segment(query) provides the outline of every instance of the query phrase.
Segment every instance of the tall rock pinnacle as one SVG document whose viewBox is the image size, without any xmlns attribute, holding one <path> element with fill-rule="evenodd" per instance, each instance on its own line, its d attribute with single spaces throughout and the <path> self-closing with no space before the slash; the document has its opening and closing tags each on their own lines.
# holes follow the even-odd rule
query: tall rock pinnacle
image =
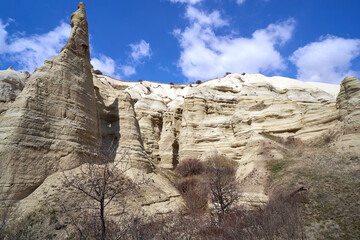
<svg viewBox="0 0 360 240">
<path fill-rule="evenodd" d="M 19 95 L 8 110 L 0 115 L 0 199 L 22 199 L 36 189 L 44 180 L 48 176 L 61 168 L 65 169 L 78 166 L 84 158 L 99 149 L 99 127 L 94 94 L 93 78 L 91 70 L 87 22 L 84 3 L 80 3 L 77 11 L 71 15 L 71 32 L 68 42 L 59 55 L 47 61 L 31 75 L 24 89 Z"/>
<path fill-rule="evenodd" d="M 360 82 L 356 77 L 349 76 L 344 78 L 342 82 L 339 94 L 337 98 L 337 107 L 339 111 L 341 123 L 342 123 L 342 135 L 339 141 L 343 143 L 342 144 L 350 148 L 358 149 L 360 142 Z"/>
<path fill-rule="evenodd" d="M 72 14 L 71 19 L 71 23 L 70 23 L 72 28 L 69 39 L 67 43 L 63 48 L 61 51 L 69 50 L 73 52 L 75 54 L 83 57 L 90 60 L 89 41 L 88 28 L 88 24 L 86 18 L 85 4 L 82 1 L 78 6 L 78 10 Z"/>
</svg>

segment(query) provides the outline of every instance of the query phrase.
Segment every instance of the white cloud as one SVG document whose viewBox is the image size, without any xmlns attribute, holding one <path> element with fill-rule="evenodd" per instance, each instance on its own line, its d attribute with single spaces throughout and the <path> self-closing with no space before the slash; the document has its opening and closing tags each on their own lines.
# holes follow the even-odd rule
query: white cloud
<svg viewBox="0 0 360 240">
<path fill-rule="evenodd" d="M 290 58 L 290 60 L 298 67 L 298 79 L 305 81 L 316 81 L 323 82 L 340 83 L 343 78 L 347 75 L 351 75 L 356 74 L 350 70 L 352 60 L 356 58 L 360 55 L 360 39 L 346 39 L 333 36 L 327 36 L 319 41 L 308 44 L 305 46 L 296 50 Z"/>
<path fill-rule="evenodd" d="M 134 66 L 126 65 L 122 66 L 121 65 L 121 69 L 124 75 L 126 76 L 130 76 L 136 73 L 136 70 Z"/>
<path fill-rule="evenodd" d="M 194 4 L 201 2 L 203 0 L 170 0 L 170 2 L 177 3 Z"/>
<path fill-rule="evenodd" d="M 222 19 L 220 13 L 217 11 L 213 11 L 212 13 L 208 14 L 205 13 L 200 11 L 199 10 L 192 6 L 188 6 L 186 12 L 185 17 L 189 19 L 191 23 L 192 22 L 197 23 L 203 26 L 210 26 L 219 27 L 224 26 L 229 24 L 226 20 Z"/>
<path fill-rule="evenodd" d="M 57 55 L 66 43 L 70 34 L 71 28 L 67 23 L 62 23 L 57 27 L 47 33 L 28 36 L 21 34 L 16 34 L 9 35 L 6 29 L 9 23 L 3 23 L 0 18 L 0 57 L 6 59 L 6 63 L 10 63 L 13 62 L 17 64 L 20 71 L 26 70 L 31 71 L 40 66 L 43 65 L 44 61 Z M 91 62 L 95 69 L 101 70 L 104 74 L 119 78 L 122 76 L 129 76 L 136 73 L 136 66 L 145 58 L 151 58 L 151 51 L 150 44 L 143 40 L 142 40 L 137 43 L 129 44 L 132 50 L 130 54 L 131 63 L 117 66 L 116 61 L 110 57 L 99 53 L 97 57 L 92 58 Z"/>
<path fill-rule="evenodd" d="M 93 66 L 95 70 L 99 70 L 105 74 L 110 76 L 115 74 L 116 64 L 115 66 L 115 61 L 111 58 L 101 54 L 99 58 L 92 58 L 91 63 Z"/>
<path fill-rule="evenodd" d="M 13 36 L 9 36 L 6 30 L 7 24 L 3 24 L 0 20 L 0 54 L 6 57 L 9 62 L 16 62 L 21 70 L 25 70 L 32 71 L 37 67 L 41 66 L 45 60 L 53 57 L 57 55 L 63 46 L 65 45 L 71 31 L 71 27 L 67 24 L 63 23 L 59 26 L 47 33 L 42 34 L 38 34 L 30 36 L 23 36 L 19 37 L 14 35 Z"/>
<path fill-rule="evenodd" d="M 197 9 L 190 11 L 193 13 L 198 12 L 200 17 L 196 17 L 188 13 L 192 7 L 188 7 L 187 11 L 185 16 L 189 19 L 190 25 L 183 30 L 175 29 L 174 34 L 178 39 L 182 49 L 180 58 L 178 64 L 181 69 L 183 74 L 190 80 L 215 78 L 214 77 L 221 76 L 226 72 L 270 72 L 283 69 L 285 67 L 283 59 L 275 47 L 283 44 L 291 38 L 293 30 L 296 22 L 292 19 L 276 24 L 271 24 L 266 28 L 255 31 L 250 38 L 240 37 L 235 37 L 227 35 L 222 36 L 216 35 L 214 31 L 217 27 L 224 26 L 227 22 L 223 20 L 217 11 L 207 14 Z"/>
<path fill-rule="evenodd" d="M 5 50 L 6 52 L 6 48 L 7 44 L 6 45 L 6 40 L 8 33 L 7 34 L 6 28 L 8 24 L 3 24 L 1 18 L 0 21 L 0 54 L 4 52 Z"/>
<path fill-rule="evenodd" d="M 100 70 L 103 74 L 114 77 L 119 79 L 130 76 L 136 73 L 135 65 L 133 66 L 129 65 L 125 65 L 117 66 L 115 62 L 115 60 L 110 57 L 100 54 L 100 58 L 92 58 L 91 63 L 93 66 L 95 70 Z"/>
<path fill-rule="evenodd" d="M 138 62 L 145 58 L 150 58 L 151 56 L 151 51 L 150 44 L 145 41 L 146 40 L 141 40 L 140 42 L 131 44 L 129 45 L 131 48 L 132 49 L 131 56 L 134 61 Z"/>
<path fill-rule="evenodd" d="M 115 61 L 110 57 L 100 54 L 100 58 L 92 58 L 91 62 L 95 68 L 93 69 L 98 69 L 105 74 L 120 79 L 124 77 L 128 77 L 132 75 L 136 74 L 136 68 L 141 62 L 145 58 L 150 58 L 152 53 L 151 52 L 150 44 L 145 41 L 146 40 L 142 40 L 136 43 L 129 44 L 132 50 L 129 56 L 130 59 L 127 64 L 120 64 L 117 66 Z"/>
<path fill-rule="evenodd" d="M 246 1 L 244 0 L 236 0 L 237 4 L 239 4 L 239 5 L 244 3 Z"/>
</svg>

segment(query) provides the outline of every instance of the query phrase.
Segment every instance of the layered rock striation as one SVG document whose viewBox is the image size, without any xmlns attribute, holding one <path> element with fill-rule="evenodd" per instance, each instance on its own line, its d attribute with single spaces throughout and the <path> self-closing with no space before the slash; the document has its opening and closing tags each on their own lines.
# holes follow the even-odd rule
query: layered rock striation
<svg viewBox="0 0 360 240">
<path fill-rule="evenodd" d="M 91 69 L 88 36 L 88 28 L 84 4 L 80 3 L 77 11 L 71 16 L 71 23 L 72 29 L 68 42 L 59 55 L 47 61 L 31 75 L 22 91 L 16 98 L 7 111 L 3 112 L 0 116 L 0 191 L 3 198 L 21 199 L 27 196 L 43 182 L 45 178 L 61 168 L 68 169 L 79 165 L 85 155 L 90 155 L 98 150 L 100 144 L 98 120 Z"/>
<path fill-rule="evenodd" d="M 263 132 L 272 133 L 286 137 L 291 136 L 306 140 L 318 136 L 337 123 L 339 116 L 336 106 L 336 96 L 340 86 L 328 84 L 306 83 L 291 79 L 279 77 L 269 78 L 259 74 L 231 74 L 222 78 L 211 80 L 201 84 L 179 85 L 172 85 L 148 82 L 131 82 L 117 81 L 105 76 L 98 76 L 103 81 L 112 85 L 114 89 L 118 88 L 125 89 L 136 102 L 135 109 L 140 126 L 145 148 L 149 157 L 157 161 L 160 166 L 167 168 L 174 168 L 178 162 L 184 159 L 195 157 L 199 158 L 213 149 L 223 153 L 236 160 L 241 160 L 246 146 L 251 138 L 255 139 Z"/>
<path fill-rule="evenodd" d="M 38 207 L 42 203 L 49 203 L 57 201 L 56 199 L 69 197 L 71 192 L 63 184 L 64 172 L 79 171 L 79 167 L 88 160 L 102 162 L 100 158 L 112 161 L 125 161 L 127 165 L 130 158 L 131 168 L 126 174 L 140 182 L 139 175 L 153 180 L 145 186 L 141 187 L 142 197 L 133 196 L 134 209 L 141 207 L 148 208 L 163 208 L 162 213 L 174 208 L 174 204 L 180 205 L 179 194 L 170 182 L 161 174 L 152 175 L 154 168 L 145 151 L 142 137 L 134 106 L 134 102 L 129 93 L 123 90 L 116 90 L 107 82 L 100 81 L 93 72 L 90 60 L 88 28 L 84 4 L 80 3 L 77 11 L 71 15 L 71 32 L 68 42 L 62 49 L 58 56 L 48 60 L 27 79 L 28 75 L 24 73 L 17 73 L 11 69 L 0 72 L 1 87 L 0 96 L 4 98 L 6 105 L 0 115 L 0 200 L 18 200 L 20 211 L 28 212 Z M 111 211 L 115 214 L 121 210 L 116 204 Z"/>
<path fill-rule="evenodd" d="M 341 121 L 338 128 L 340 129 L 341 135 L 338 142 L 341 147 L 344 147 L 351 151 L 355 151 L 358 149 L 360 142 L 360 83 L 358 79 L 352 76 L 348 76 L 342 81 L 340 91 L 337 97 L 337 102 L 336 106 L 339 111 Z"/>
<path fill-rule="evenodd" d="M 30 76 L 31 75 L 27 72 L 17 72 L 11 67 L 10 67 L 6 70 L 0 71 L 0 114 L 6 110 L 7 110 L 9 106 L 21 92 L 23 89 L 27 80 Z"/>
<path fill-rule="evenodd" d="M 51 196 L 54 200 L 61 189 L 61 172 L 76 168 L 89 159 L 98 160 L 100 151 L 113 161 L 122 161 L 125 152 L 135 167 L 127 174 L 135 176 L 155 172 L 152 183 L 142 188 L 142 197 L 134 201 L 145 210 L 165 212 L 178 204 L 179 194 L 162 173 L 177 167 L 178 163 L 188 158 L 204 158 L 212 151 L 218 151 L 239 163 L 238 175 L 244 186 L 246 198 L 261 202 L 267 201 L 265 190 L 267 178 L 265 158 L 260 154 L 264 144 L 273 144 L 265 135 L 287 139 L 297 139 L 308 141 L 327 135 L 355 149 L 359 142 L 359 116 L 360 82 L 354 77 L 346 77 L 340 86 L 320 83 L 307 83 L 283 77 L 267 77 L 260 74 L 231 74 L 199 84 L 167 84 L 144 81 L 140 82 L 129 82 L 117 80 L 107 76 L 94 74 L 90 61 L 87 21 L 84 4 L 80 3 L 78 9 L 71 17 L 72 30 L 68 42 L 57 56 L 47 61 L 28 78 L 29 74 L 16 72 L 10 69 L 0 72 L 0 198 L 28 201 L 24 206 L 36 206 L 39 200 L 45 201 Z M 281 158 L 281 153 L 274 148 L 269 154 L 274 158 Z M 117 207 L 112 210 L 116 216 Z"/>
</svg>

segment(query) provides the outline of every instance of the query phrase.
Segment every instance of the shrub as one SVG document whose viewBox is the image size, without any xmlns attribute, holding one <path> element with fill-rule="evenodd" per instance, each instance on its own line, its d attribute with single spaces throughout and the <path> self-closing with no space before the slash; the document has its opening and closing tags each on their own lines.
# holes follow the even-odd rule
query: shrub
<svg viewBox="0 0 360 240">
<path fill-rule="evenodd" d="M 224 76 L 225 78 L 226 76 L 231 74 L 231 72 L 226 72 Z"/>
<path fill-rule="evenodd" d="M 197 84 L 201 84 L 203 82 L 201 80 L 197 80 L 196 83 Z"/>
<path fill-rule="evenodd" d="M 98 75 L 103 75 L 103 73 L 99 70 L 94 70 L 94 73 Z"/>
<path fill-rule="evenodd" d="M 174 85 L 174 83 L 172 82 L 169 83 L 170 85 Z"/>
<path fill-rule="evenodd" d="M 187 209 L 190 214 L 197 214 L 204 211 L 207 207 L 207 202 L 209 190 L 206 183 L 202 180 L 200 176 L 192 176 L 180 180 L 177 184 L 178 189 L 182 195 Z"/>
<path fill-rule="evenodd" d="M 247 209 L 236 209 L 224 215 L 221 222 L 219 224 L 210 226 L 204 233 L 204 239 L 264 239 L 268 240 L 273 239 L 306 239 L 301 221 L 297 198 L 299 196 L 293 196 L 286 191 L 279 191 L 270 196 L 269 203 L 265 206 L 259 206 L 255 209 L 251 210 Z"/>
<path fill-rule="evenodd" d="M 175 170 L 177 174 L 178 174 L 183 177 L 193 176 L 194 175 L 198 175 L 202 173 L 204 169 L 204 165 L 203 164 L 200 160 L 191 158 L 189 159 L 187 159 L 178 164 Z"/>
</svg>

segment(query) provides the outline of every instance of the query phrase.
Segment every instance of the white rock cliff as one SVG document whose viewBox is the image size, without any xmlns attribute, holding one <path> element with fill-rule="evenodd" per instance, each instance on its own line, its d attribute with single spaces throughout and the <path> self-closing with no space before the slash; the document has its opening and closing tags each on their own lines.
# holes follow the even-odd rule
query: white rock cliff
<svg viewBox="0 0 360 240">
<path fill-rule="evenodd" d="M 61 170 L 75 169 L 83 163 L 84 157 L 96 159 L 98 151 L 104 151 L 115 161 L 120 161 L 122 152 L 126 151 L 136 167 L 133 171 L 148 174 L 155 173 L 152 183 L 142 189 L 143 199 L 138 202 L 140 206 L 150 212 L 166 211 L 180 205 L 179 194 L 161 171 L 171 171 L 180 162 L 188 158 L 204 158 L 214 149 L 239 163 L 238 177 L 243 181 L 247 201 L 263 202 L 267 200 L 265 186 L 267 174 L 264 159 L 258 153 L 265 134 L 305 141 L 310 141 L 325 134 L 331 135 L 340 145 L 355 148 L 359 143 L 359 116 L 360 82 L 354 77 L 346 77 L 340 86 L 331 84 L 303 82 L 283 77 L 267 77 L 260 74 L 231 74 L 199 84 L 168 84 L 145 81 L 139 82 L 127 82 L 96 74 L 91 70 L 87 23 L 84 4 L 80 3 L 79 8 L 71 17 L 72 30 L 68 42 L 59 55 L 47 61 L 28 78 L 27 73 L 18 73 L 10 69 L 0 72 L 0 198 L 19 200 L 26 206 L 36 207 L 38 201 L 43 201 L 61 192 Z M 275 157 L 279 154 L 274 150 Z"/>
</svg>

